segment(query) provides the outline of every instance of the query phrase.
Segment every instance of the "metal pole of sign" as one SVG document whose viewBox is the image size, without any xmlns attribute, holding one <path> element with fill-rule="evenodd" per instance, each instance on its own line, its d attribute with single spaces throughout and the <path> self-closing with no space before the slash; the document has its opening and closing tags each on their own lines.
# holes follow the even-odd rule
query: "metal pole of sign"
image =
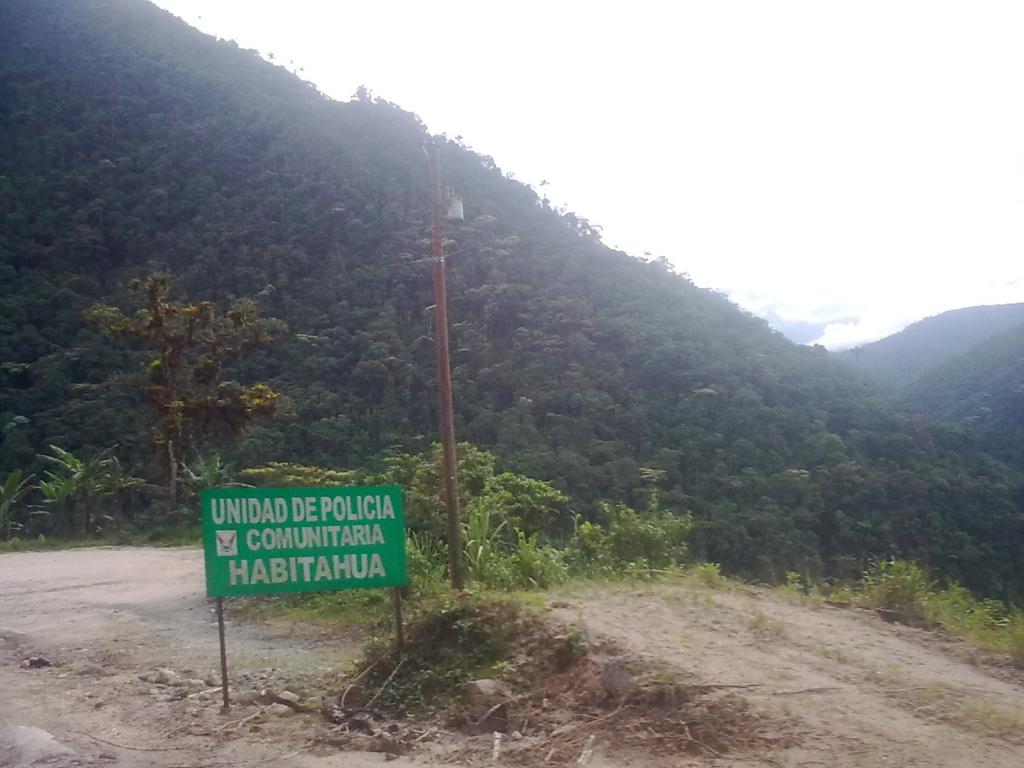
<svg viewBox="0 0 1024 768">
<path fill-rule="evenodd" d="M 216 597 L 216 611 L 218 623 L 222 688 L 222 712 L 228 712 L 230 709 L 230 700 L 229 696 L 227 663 L 225 637 L 225 630 L 223 612 L 223 597 Z"/>
<path fill-rule="evenodd" d="M 404 635 L 402 611 L 401 588 L 393 588 L 393 594 L 395 615 L 396 627 L 396 641 L 397 653 L 400 655 L 404 653 Z"/>
</svg>

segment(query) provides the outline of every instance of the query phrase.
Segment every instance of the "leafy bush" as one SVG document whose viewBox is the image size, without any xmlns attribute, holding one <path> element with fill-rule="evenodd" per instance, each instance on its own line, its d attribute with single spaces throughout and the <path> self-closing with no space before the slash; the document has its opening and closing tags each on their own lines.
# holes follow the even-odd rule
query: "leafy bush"
<svg viewBox="0 0 1024 768">
<path fill-rule="evenodd" d="M 623 505 L 602 505 L 603 515 L 608 522 L 605 526 L 595 522 L 578 522 L 574 533 L 566 548 L 566 559 L 572 570 L 582 575 L 614 575 L 628 573 L 638 574 L 682 564 L 688 555 L 687 537 L 693 523 L 689 514 L 678 514 L 658 509 L 655 496 L 642 513 Z"/>
<path fill-rule="evenodd" d="M 545 589 L 560 583 L 566 579 L 567 571 L 561 552 L 552 546 L 539 544 L 536 534 L 528 537 L 520 530 L 515 550 L 511 556 L 511 571 L 517 579 L 517 586 Z"/>
<path fill-rule="evenodd" d="M 462 530 L 464 563 L 468 580 L 480 586 L 504 589 L 542 589 L 564 581 L 570 573 L 582 575 L 632 575 L 646 578 L 652 571 L 681 564 L 689 553 L 686 539 L 693 521 L 688 514 L 676 514 L 660 509 L 654 492 L 646 509 L 639 513 L 622 504 L 601 506 L 605 524 L 577 521 L 576 528 L 564 552 L 543 539 L 558 530 L 568 498 L 549 483 L 514 473 L 494 474 L 495 457 L 465 442 L 459 446 L 459 473 L 463 515 Z M 410 529 L 409 562 L 413 578 L 433 585 L 442 583 L 447 565 L 447 552 L 444 546 L 446 512 L 442 502 L 440 446 L 435 446 L 430 455 L 402 454 L 385 458 L 386 469 L 378 475 L 276 462 L 242 471 L 241 477 L 257 485 L 291 486 L 366 483 L 389 483 L 403 487 L 407 522 Z M 222 469 L 218 462 L 210 470 Z"/>
<path fill-rule="evenodd" d="M 710 588 L 716 588 L 722 586 L 725 581 L 721 573 L 721 569 L 719 565 L 715 563 L 701 563 L 691 567 L 689 571 L 696 579 L 701 584 Z"/>
<path fill-rule="evenodd" d="M 379 475 L 369 478 L 370 482 L 399 485 L 403 488 L 407 523 L 415 531 L 429 531 L 438 536 L 444 536 L 446 514 L 442 486 L 442 446 L 437 442 L 429 455 L 413 454 L 401 454 L 384 459 L 386 469 Z M 466 509 L 476 497 L 482 493 L 489 479 L 493 476 L 495 463 L 494 455 L 469 443 L 459 443 L 458 448 L 457 474 L 459 483 L 460 508 Z"/>
<path fill-rule="evenodd" d="M 554 533 L 567 500 L 565 495 L 546 482 L 514 473 L 502 473 L 488 480 L 477 502 L 492 508 L 511 529 L 520 531 L 528 536 Z"/>
<path fill-rule="evenodd" d="M 415 594 L 434 594 L 442 592 L 446 585 L 445 565 L 447 561 L 446 550 L 440 540 L 425 533 L 412 532 L 408 534 L 406 553 L 411 588 Z"/>
<path fill-rule="evenodd" d="M 491 505 L 484 503 L 472 503 L 467 511 L 467 520 L 463 527 L 465 564 L 469 580 L 486 587 L 509 589 L 522 588 L 529 589 L 549 587 L 564 580 L 567 572 L 560 552 L 552 546 L 541 544 L 536 534 L 528 536 L 522 531 L 512 528 L 504 521 L 496 522 Z M 512 543 L 505 534 L 509 532 L 513 538 Z"/>
<path fill-rule="evenodd" d="M 866 606 L 895 612 L 912 621 L 920 621 L 927 618 L 926 604 L 930 595 L 934 592 L 936 584 L 921 567 L 911 562 L 894 560 L 878 562 L 865 573 L 860 584 L 860 603 Z"/>
<path fill-rule="evenodd" d="M 653 568 L 662 568 L 684 562 L 688 552 L 686 537 L 692 526 L 692 518 L 688 515 L 677 515 L 651 507 L 641 514 L 621 504 L 610 509 L 609 545 L 616 560 L 622 563 L 644 563 Z"/>
<path fill-rule="evenodd" d="M 925 600 L 924 611 L 927 618 L 939 624 L 947 631 L 981 641 L 991 642 L 1005 627 L 1009 619 L 1006 608 L 1001 602 L 994 600 L 978 600 L 965 588 L 957 584 L 953 584 L 943 589 L 929 594 Z"/>
<path fill-rule="evenodd" d="M 1005 638 L 1004 647 L 1010 656 L 1015 665 L 1024 669 L 1024 613 L 1017 611 L 1012 614 L 1008 619 L 1005 626 Z"/>
<path fill-rule="evenodd" d="M 615 563 L 608 540 L 608 534 L 605 528 L 597 523 L 589 521 L 578 521 L 574 533 L 565 550 L 565 559 L 573 573 L 588 576 L 605 576 L 612 575 L 615 569 Z"/>
</svg>

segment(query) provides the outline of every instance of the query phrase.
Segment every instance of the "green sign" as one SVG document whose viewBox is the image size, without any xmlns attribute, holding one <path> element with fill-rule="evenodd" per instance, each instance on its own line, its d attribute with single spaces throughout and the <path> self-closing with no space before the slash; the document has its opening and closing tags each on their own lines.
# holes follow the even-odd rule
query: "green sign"
<svg viewBox="0 0 1024 768">
<path fill-rule="evenodd" d="M 203 489 L 201 496 L 207 595 L 215 597 L 349 589 L 354 588 L 401 586 L 408 584 L 402 492 L 397 486 L 340 488 L 233 488 Z"/>
</svg>

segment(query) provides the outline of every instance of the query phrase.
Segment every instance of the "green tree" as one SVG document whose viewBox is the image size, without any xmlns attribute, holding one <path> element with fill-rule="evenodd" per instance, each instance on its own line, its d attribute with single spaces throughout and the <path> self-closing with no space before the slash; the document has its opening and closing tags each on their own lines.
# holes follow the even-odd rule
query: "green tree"
<svg viewBox="0 0 1024 768">
<path fill-rule="evenodd" d="M 403 454 L 386 458 L 387 469 L 377 480 L 383 483 L 391 483 L 401 486 L 405 492 L 406 518 L 411 528 L 430 531 L 439 534 L 443 531 L 446 512 L 442 492 L 442 446 L 438 443 L 433 445 L 431 455 Z M 459 443 L 458 448 L 458 473 L 461 508 L 466 509 L 474 498 L 483 492 L 494 471 L 495 459 L 493 454 L 470 443 Z"/>
<path fill-rule="evenodd" d="M 157 273 L 131 286 L 143 299 L 143 307 L 130 315 L 110 305 L 95 305 L 86 312 L 90 320 L 111 336 L 141 342 L 149 351 L 147 397 L 159 416 L 155 439 L 166 455 L 170 507 L 175 509 L 179 500 L 183 458 L 202 430 L 220 427 L 236 430 L 256 417 L 272 415 L 278 408 L 279 393 L 262 383 L 244 386 L 224 378 L 224 362 L 278 339 L 287 329 L 279 319 L 262 317 L 253 299 L 236 299 L 223 311 L 210 301 L 178 302 L 171 299 L 173 280 L 167 273 Z"/>
<path fill-rule="evenodd" d="M 547 482 L 515 473 L 502 473 L 488 479 L 483 491 L 471 504 L 486 507 L 496 515 L 496 519 L 508 525 L 511 529 L 520 531 L 528 537 L 541 533 L 554 534 L 560 523 L 572 523 L 564 513 L 567 497 Z"/>
</svg>

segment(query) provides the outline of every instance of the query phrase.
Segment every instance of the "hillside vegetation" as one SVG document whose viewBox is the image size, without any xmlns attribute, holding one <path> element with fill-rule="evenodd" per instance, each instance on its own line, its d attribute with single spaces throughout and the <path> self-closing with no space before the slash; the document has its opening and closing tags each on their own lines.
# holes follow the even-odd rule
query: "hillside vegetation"
<svg viewBox="0 0 1024 768">
<path fill-rule="evenodd" d="M 903 407 L 964 430 L 981 449 L 1009 462 L 1019 469 L 1024 467 L 1024 304 L 1007 304 L 954 310 L 917 322 L 897 334 L 853 350 L 839 353 L 838 358 L 884 389 Z"/>
<path fill-rule="evenodd" d="M 83 317 L 96 302 L 135 310 L 128 281 L 162 270 L 177 276 L 179 295 L 225 304 L 234 297 L 256 296 L 263 314 L 286 321 L 290 335 L 234 363 L 227 373 L 241 381 L 266 383 L 282 396 L 277 418 L 247 427 L 237 440 L 206 438 L 204 451 L 218 450 L 238 469 L 279 461 L 375 473 L 400 454 L 427 455 L 436 433 L 429 249 L 429 189 L 422 147 L 429 134 L 415 116 L 366 93 L 341 104 L 253 53 L 202 35 L 155 7 L 135 0 L 12 0 L 0 6 L 0 319 L 0 422 L 6 426 L 0 469 L 41 470 L 37 457 L 54 444 L 83 457 L 109 449 L 152 483 L 165 484 L 145 397 L 147 356 L 132 345 L 113 344 Z M 458 436 L 493 452 L 502 471 L 546 480 L 569 499 L 546 535 L 564 535 L 575 519 L 603 521 L 621 504 L 641 509 L 657 490 L 661 510 L 693 517 L 688 552 L 750 577 L 779 581 L 788 570 L 812 576 L 859 574 L 865 561 L 893 556 L 913 558 L 986 593 L 1012 596 L 1024 589 L 1021 479 L 954 432 L 896 412 L 822 350 L 797 347 L 714 292 L 702 290 L 663 263 L 642 261 L 603 246 L 596 226 L 551 204 L 457 140 L 440 139 L 446 179 L 466 200 L 466 220 L 449 228 L 450 311 Z M 132 494 L 122 516 L 129 521 L 166 510 L 155 490 Z M 22 507 L 14 513 L 29 532 L 53 524 Z"/>
<path fill-rule="evenodd" d="M 960 424 L 978 434 L 983 447 L 1019 468 L 1024 468 L 1024 324 L 1020 324 L 973 346 L 967 352 L 927 372 L 903 392 L 902 399 L 908 406 L 935 418 Z"/>
<path fill-rule="evenodd" d="M 858 370 L 874 383 L 891 390 L 914 389 L 918 380 L 970 350 L 974 346 L 1024 323 L 1024 303 L 973 307 L 948 311 L 916 322 L 899 332 L 878 341 L 837 354 L 840 360 Z"/>
</svg>

